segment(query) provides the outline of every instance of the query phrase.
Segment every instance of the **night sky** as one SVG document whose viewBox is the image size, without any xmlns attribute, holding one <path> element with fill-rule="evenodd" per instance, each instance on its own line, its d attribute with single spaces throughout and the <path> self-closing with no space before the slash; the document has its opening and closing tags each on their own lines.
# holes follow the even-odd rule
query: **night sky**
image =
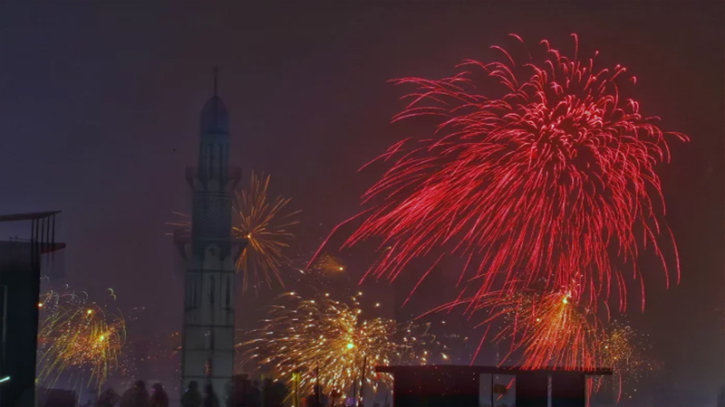
<svg viewBox="0 0 725 407">
<path fill-rule="evenodd" d="M 639 79 L 635 90 L 644 114 L 662 116 L 661 127 L 690 135 L 691 143 L 671 142 L 673 161 L 660 169 L 670 225 L 678 241 L 683 272 L 681 285 L 665 291 L 663 274 L 656 261 L 643 259 L 648 304 L 644 315 L 631 306 L 629 319 L 639 330 L 649 333 L 653 356 L 664 363 L 677 387 L 698 392 L 703 403 L 714 404 L 717 388 L 725 382 L 724 195 L 723 6 L 709 2 L 608 2 L 600 5 L 538 2 L 263 2 L 239 4 L 196 2 L 1 2 L 0 6 L 0 165 L 0 213 L 62 209 L 60 238 L 69 244 L 63 255 L 64 275 L 50 277 L 94 293 L 113 286 L 122 309 L 143 306 L 153 314 L 133 336 L 178 330 L 181 323 L 183 267 L 169 235 L 173 211 L 190 212 L 190 190 L 184 179 L 185 166 L 196 165 L 200 109 L 212 91 L 211 65 L 220 66 L 219 93 L 230 111 L 232 162 L 243 169 L 244 186 L 252 169 L 272 174 L 272 191 L 293 198 L 292 205 L 304 211 L 292 255 L 304 256 L 313 251 L 334 225 L 356 213 L 360 195 L 373 183 L 383 167 L 357 172 L 360 167 L 411 130 L 388 122 L 401 109 L 403 90 L 386 81 L 403 76 L 438 78 L 456 73 L 454 66 L 465 58 L 488 60 L 495 56 L 488 47 L 504 41 L 507 33 L 518 33 L 531 44 L 548 37 L 556 48 L 571 50 L 570 32 L 579 33 L 582 50 L 600 50 L 599 66 L 622 63 Z M 437 270 L 410 306 L 422 310 L 444 302 L 435 286 L 452 285 L 456 271 Z M 375 257 L 372 251 L 357 250 L 342 254 L 355 281 Z M 239 313 L 252 322 L 261 316 L 248 294 Z"/>
</svg>

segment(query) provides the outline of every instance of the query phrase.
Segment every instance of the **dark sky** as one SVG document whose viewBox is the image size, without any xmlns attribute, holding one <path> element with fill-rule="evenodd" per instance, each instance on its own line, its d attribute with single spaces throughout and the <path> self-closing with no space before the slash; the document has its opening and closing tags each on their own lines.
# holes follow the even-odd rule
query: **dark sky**
<svg viewBox="0 0 725 407">
<path fill-rule="evenodd" d="M 211 65 L 221 66 L 220 93 L 230 111 L 232 131 L 232 161 L 248 175 L 251 168 L 273 174 L 273 189 L 290 197 L 303 214 L 296 251 L 312 251 L 333 225 L 357 212 L 358 197 L 374 180 L 376 170 L 357 174 L 357 169 L 405 134 L 405 128 L 388 124 L 391 116 L 400 110 L 402 91 L 385 81 L 402 76 L 439 77 L 455 73 L 454 65 L 465 58 L 484 59 L 493 57 L 487 46 L 502 42 L 510 31 L 521 35 L 531 43 L 547 37 L 559 48 L 570 49 L 569 33 L 578 32 L 582 47 L 601 50 L 600 64 L 625 64 L 639 79 L 636 91 L 645 114 L 662 116 L 662 127 L 691 135 L 691 144 L 672 143 L 673 161 L 661 171 L 668 211 L 667 218 L 679 242 L 683 275 L 681 285 L 665 291 L 661 270 L 642 264 L 648 284 L 648 307 L 643 316 L 632 307 L 631 321 L 650 335 L 654 354 L 672 370 L 679 386 L 699 391 L 710 404 L 725 376 L 724 284 L 723 153 L 723 6 L 709 2 L 610 2 L 598 5 L 557 2 L 262 2 L 241 4 L 198 2 L 21 2 L 0 3 L 0 205 L 0 213 L 62 209 L 62 237 L 67 243 L 63 280 L 91 291 L 114 286 L 124 307 L 143 305 L 153 310 L 159 329 L 177 329 L 181 316 L 181 266 L 165 225 L 174 210 L 189 211 L 189 190 L 184 179 L 184 166 L 195 164 L 198 141 L 198 113 L 211 91 Z M 350 258 L 351 273 L 361 272 L 372 258 Z M 415 301 L 424 305 L 438 301 L 424 295 Z M 441 274 L 431 284 L 447 281 Z"/>
</svg>

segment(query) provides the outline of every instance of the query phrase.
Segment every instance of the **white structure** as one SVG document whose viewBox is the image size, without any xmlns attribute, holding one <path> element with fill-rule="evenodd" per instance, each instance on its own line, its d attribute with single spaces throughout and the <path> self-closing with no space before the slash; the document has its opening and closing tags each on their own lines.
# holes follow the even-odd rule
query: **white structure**
<svg viewBox="0 0 725 407">
<path fill-rule="evenodd" d="M 216 93 L 216 69 L 214 83 L 214 96 L 206 102 L 201 113 L 201 129 L 198 168 L 187 168 L 186 177 L 193 191 L 191 233 L 177 233 L 176 237 L 186 261 L 184 307 L 182 335 L 182 393 L 190 381 L 197 381 L 201 390 L 211 383 L 222 404 L 225 397 L 225 387 L 232 379 L 234 362 L 235 286 L 235 262 L 246 242 L 231 238 L 231 192 L 239 178 L 239 171 L 229 168 L 229 122 L 226 107 Z"/>
</svg>

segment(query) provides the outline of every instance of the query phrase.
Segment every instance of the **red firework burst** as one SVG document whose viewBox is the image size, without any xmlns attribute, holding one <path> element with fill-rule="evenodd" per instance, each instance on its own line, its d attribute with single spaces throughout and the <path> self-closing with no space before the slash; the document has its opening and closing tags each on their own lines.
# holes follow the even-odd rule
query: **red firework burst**
<svg viewBox="0 0 725 407">
<path fill-rule="evenodd" d="M 407 95 L 409 103 L 393 122 L 418 116 L 438 116 L 443 119 L 433 134 L 417 140 L 408 138 L 391 146 L 379 159 L 392 163 L 385 175 L 364 194 L 364 201 L 374 205 L 359 215 L 365 220 L 343 245 L 348 247 L 371 237 L 382 238 L 386 250 L 366 274 L 395 279 L 413 259 L 426 257 L 433 251 L 461 257 L 467 262 L 457 281 L 476 281 L 479 299 L 492 290 L 496 274 L 506 275 L 504 287 L 513 292 L 543 278 L 550 293 L 563 286 L 577 286 L 576 303 L 586 299 L 591 305 L 610 298 L 612 286 L 617 287 L 621 310 L 626 308 L 625 266 L 630 270 L 632 281 L 643 283 L 636 261 L 640 248 L 650 244 L 660 258 L 669 284 L 668 264 L 658 242 L 661 233 L 671 240 L 676 263 L 677 257 L 671 230 L 660 225 L 664 210 L 660 181 L 654 167 L 670 160 L 666 137 L 687 141 L 684 134 L 663 132 L 655 123 L 658 118 L 642 116 L 637 101 L 620 97 L 619 88 L 625 80 L 626 67 L 595 68 L 593 58 L 579 61 L 577 36 L 573 34 L 575 45 L 573 58 L 567 57 L 544 41 L 540 42 L 541 59 L 528 54 L 522 64 L 500 46 L 491 47 L 504 55 L 502 61 L 486 63 L 468 60 L 458 66 L 465 71 L 446 79 L 402 78 L 395 83 L 416 85 L 417 90 Z M 503 89 L 505 94 L 496 97 L 490 89 Z M 644 308 L 644 288 L 642 284 L 642 304 Z"/>
</svg>

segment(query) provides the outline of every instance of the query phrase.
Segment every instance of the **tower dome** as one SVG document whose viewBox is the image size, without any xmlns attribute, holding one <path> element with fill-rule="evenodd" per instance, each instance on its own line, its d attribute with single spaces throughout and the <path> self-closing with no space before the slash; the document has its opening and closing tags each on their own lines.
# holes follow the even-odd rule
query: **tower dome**
<svg viewBox="0 0 725 407">
<path fill-rule="evenodd" d="M 229 134 L 229 120 L 227 108 L 221 98 L 214 94 L 205 104 L 201 112 L 201 134 L 217 134 L 221 133 L 225 134 Z"/>
</svg>

